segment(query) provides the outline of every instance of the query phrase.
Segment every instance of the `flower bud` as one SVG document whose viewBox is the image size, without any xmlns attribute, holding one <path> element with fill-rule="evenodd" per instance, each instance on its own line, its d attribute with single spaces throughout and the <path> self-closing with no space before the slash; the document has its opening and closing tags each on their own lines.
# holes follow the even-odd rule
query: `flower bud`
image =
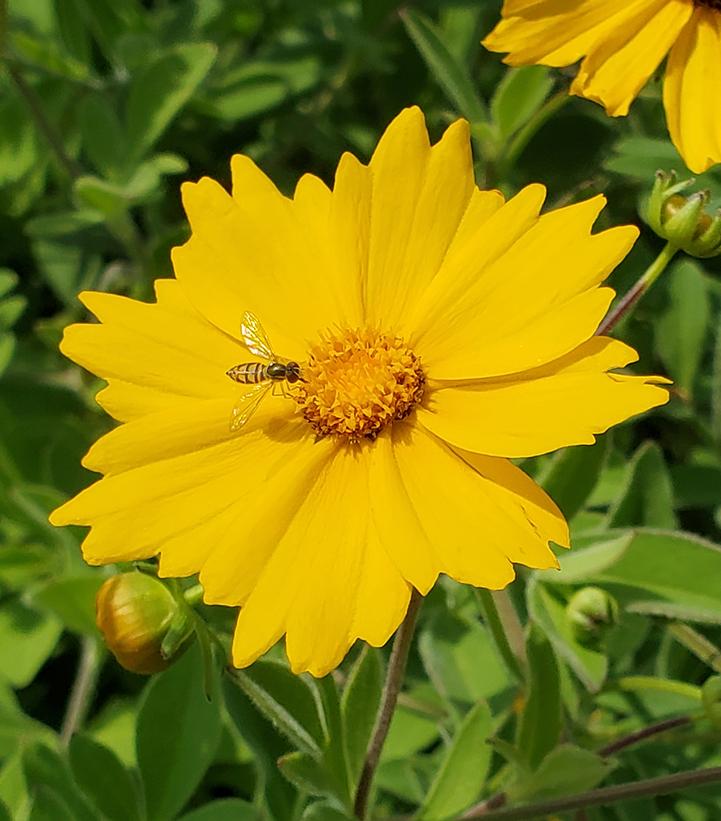
<svg viewBox="0 0 721 821">
<path fill-rule="evenodd" d="M 164 670 L 183 649 L 190 632 L 185 613 L 166 587 L 155 578 L 139 572 L 129 572 L 116 575 L 106 580 L 96 594 L 96 622 L 108 647 L 122 666 L 135 673 L 150 674 Z M 162 644 L 171 633 L 180 639 L 173 642 L 174 646 L 170 654 Z"/>
<path fill-rule="evenodd" d="M 566 615 L 575 639 L 582 644 L 598 644 L 604 639 L 609 630 L 618 623 L 619 608 L 615 598 L 605 591 L 597 587 L 584 587 L 576 592 L 569 601 L 566 608 Z"/>
<path fill-rule="evenodd" d="M 721 253 L 721 208 L 712 216 L 705 210 L 710 198 L 709 191 L 696 192 L 689 195 L 681 193 L 694 183 L 693 179 L 678 182 L 674 172 L 667 173 L 658 171 L 654 187 L 645 209 L 645 219 L 656 234 L 668 241 L 691 256 L 702 258 L 712 257 Z"/>
<path fill-rule="evenodd" d="M 702 686 L 701 692 L 703 705 L 708 717 L 715 726 L 721 729 L 721 676 L 715 675 L 706 680 Z"/>
</svg>

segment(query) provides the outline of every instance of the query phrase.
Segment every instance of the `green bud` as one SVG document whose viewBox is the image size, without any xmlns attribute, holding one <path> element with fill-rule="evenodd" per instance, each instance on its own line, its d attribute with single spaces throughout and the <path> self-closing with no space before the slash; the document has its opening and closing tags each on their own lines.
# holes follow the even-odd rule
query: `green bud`
<svg viewBox="0 0 721 821">
<path fill-rule="evenodd" d="M 601 588 L 595 587 L 584 587 L 576 592 L 569 601 L 566 608 L 566 615 L 575 639 L 582 644 L 598 644 L 605 638 L 609 630 L 618 623 L 619 609 L 615 598 Z"/>
<path fill-rule="evenodd" d="M 706 680 L 702 686 L 702 702 L 708 717 L 714 725 L 721 729 L 721 675 L 715 675 Z"/>
<path fill-rule="evenodd" d="M 708 190 L 690 194 L 682 193 L 694 183 L 693 179 L 678 182 L 674 172 L 667 173 L 659 171 L 651 194 L 647 202 L 644 215 L 647 222 L 656 234 L 670 242 L 677 248 L 694 257 L 707 258 L 721 254 L 721 209 L 711 216 L 706 210 L 710 197 Z"/>
<path fill-rule="evenodd" d="M 191 631 L 185 611 L 162 582 L 151 576 L 138 572 L 129 572 L 116 575 L 106 580 L 96 594 L 96 622 L 108 647 L 121 665 L 132 672 L 143 674 L 151 674 L 165 669 L 185 648 Z"/>
</svg>

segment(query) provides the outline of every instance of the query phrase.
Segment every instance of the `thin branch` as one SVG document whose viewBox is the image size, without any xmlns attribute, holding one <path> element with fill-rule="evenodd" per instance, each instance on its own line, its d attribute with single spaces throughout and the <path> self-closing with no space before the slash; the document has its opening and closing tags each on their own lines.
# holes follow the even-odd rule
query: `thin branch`
<svg viewBox="0 0 721 821">
<path fill-rule="evenodd" d="M 101 658 L 97 639 L 87 636 L 82 638 L 80 660 L 63 721 L 60 734 L 61 746 L 66 747 L 69 743 L 71 738 L 82 726 L 90 706 L 94 694 Z"/>
<path fill-rule="evenodd" d="M 463 815 L 465 819 L 482 818 L 486 821 L 524 821 L 595 806 L 605 805 L 650 796 L 666 795 L 686 788 L 721 782 L 721 766 L 706 769 L 689 771 L 591 790 L 586 792 L 520 807 L 503 808 L 489 812 L 484 811 Z"/>
<path fill-rule="evenodd" d="M 354 815 L 362 821 L 365 817 L 373 780 L 402 685 L 418 614 L 423 597 L 414 590 L 411 596 L 406 615 L 396 634 L 390 658 L 383 692 L 374 728 L 366 755 L 355 797 L 354 808 Z"/>
<path fill-rule="evenodd" d="M 635 745 L 673 729 L 689 726 L 693 723 L 693 718 L 688 715 L 663 720 L 623 736 L 615 740 L 598 750 L 599 756 L 606 758 Z M 507 794 L 500 792 L 472 807 L 462 816 L 463 819 L 482 818 L 489 818 L 492 811 L 505 806 L 507 802 Z"/>
<path fill-rule="evenodd" d="M 688 716 L 682 716 L 663 720 L 622 737 L 608 744 L 599 750 L 598 754 L 604 758 L 609 757 L 629 747 L 670 730 L 691 725 L 694 720 Z"/>
<path fill-rule="evenodd" d="M 5 64 L 9 75 L 26 104 L 38 129 L 42 133 L 60 165 L 72 180 L 81 176 L 82 170 L 78 163 L 66 152 L 61 136 L 54 126 L 47 117 L 43 108 L 42 104 L 35 91 L 26 81 L 18 66 L 12 60 L 6 59 Z"/>
</svg>

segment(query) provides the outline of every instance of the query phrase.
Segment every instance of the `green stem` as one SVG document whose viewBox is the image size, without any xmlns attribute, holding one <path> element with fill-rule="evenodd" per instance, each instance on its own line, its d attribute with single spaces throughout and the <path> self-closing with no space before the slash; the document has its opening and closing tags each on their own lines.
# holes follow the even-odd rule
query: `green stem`
<svg viewBox="0 0 721 821">
<path fill-rule="evenodd" d="M 678 622 L 671 624 L 668 628 L 668 632 L 680 643 L 694 655 L 717 673 L 721 673 L 721 650 L 704 636 L 689 626 Z"/>
<path fill-rule="evenodd" d="M 365 818 L 373 780 L 395 708 L 402 684 L 418 614 L 422 601 L 422 597 L 415 589 L 411 596 L 406 615 L 396 634 L 390 658 L 383 692 L 374 728 L 367 751 L 355 797 L 354 806 L 355 817 L 361 821 Z"/>
<path fill-rule="evenodd" d="M 498 164 L 498 177 L 503 180 L 513 168 L 528 144 L 542 127 L 551 117 L 565 106 L 570 99 L 568 91 L 564 89 L 548 99 L 513 137 L 506 152 L 501 157 Z"/>
<path fill-rule="evenodd" d="M 662 679 L 651 676 L 643 676 L 639 675 L 622 677 L 617 680 L 616 684 L 620 690 L 628 692 L 652 690 L 660 691 L 680 696 L 700 702 L 701 698 L 701 691 L 699 687 L 694 685 L 674 680 Z"/>
<path fill-rule="evenodd" d="M 88 636 L 82 639 L 80 660 L 63 721 L 60 734 L 61 745 L 66 748 L 72 737 L 82 726 L 92 701 L 102 656 L 96 639 Z"/>
<path fill-rule="evenodd" d="M 690 787 L 694 787 L 706 784 L 721 782 L 721 766 L 706 769 L 682 772 L 593 790 L 557 799 L 535 803 L 522 807 L 505 808 L 487 811 L 485 809 L 463 815 L 464 819 L 482 818 L 486 821 L 524 821 L 595 806 L 600 806 L 651 796 L 666 795 Z"/>
<path fill-rule="evenodd" d="M 604 335 L 617 325 L 619 321 L 627 315 L 634 308 L 644 294 L 648 291 L 668 265 L 678 251 L 678 247 L 668 242 L 657 257 L 635 284 L 621 299 L 603 321 L 597 331 L 597 335 Z"/>
<path fill-rule="evenodd" d="M 187 605 L 191 607 L 199 603 L 202 599 L 204 591 L 202 585 L 197 584 L 183 591 L 183 597 Z"/>
<path fill-rule="evenodd" d="M 61 136 L 56 130 L 54 126 L 46 116 L 41 102 L 34 90 L 26 81 L 22 73 L 16 64 L 7 58 L 5 63 L 7 71 L 19 94 L 24 100 L 37 128 L 43 135 L 62 169 L 74 180 L 82 174 L 82 170 L 78 163 L 67 154 Z"/>
<path fill-rule="evenodd" d="M 522 628 L 509 598 L 499 599 L 490 591 L 486 589 L 477 589 L 475 593 L 487 626 L 498 650 L 510 673 L 521 683 L 524 679 L 522 664 L 525 660 L 525 644 L 523 637 Z M 511 646 L 510 636 L 514 637 L 515 648 Z"/>
</svg>

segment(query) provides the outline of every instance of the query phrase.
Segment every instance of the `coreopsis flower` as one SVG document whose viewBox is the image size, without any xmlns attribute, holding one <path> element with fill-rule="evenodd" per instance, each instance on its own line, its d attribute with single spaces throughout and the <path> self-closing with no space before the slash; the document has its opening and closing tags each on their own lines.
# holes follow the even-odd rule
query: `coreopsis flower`
<svg viewBox="0 0 721 821">
<path fill-rule="evenodd" d="M 541 64 L 558 67 L 583 60 L 570 92 L 600 102 L 611 116 L 626 115 L 633 100 L 667 56 L 663 94 L 668 126 L 672 140 L 690 169 L 698 174 L 721 160 L 721 103 L 718 90 L 721 77 L 721 0 L 505 0 L 500 23 L 483 42 L 487 49 L 508 54 L 504 61 L 512 65 Z"/>
<path fill-rule="evenodd" d="M 100 323 L 72 325 L 65 331 L 62 352 L 109 383 L 97 396 L 102 407 L 122 424 L 92 446 L 83 464 L 105 476 L 52 514 L 52 523 L 91 525 L 82 552 L 90 564 L 127 561 L 158 555 L 160 576 L 200 575 L 206 602 L 240 607 L 232 650 L 235 665 L 249 665 L 284 635 L 292 669 L 322 676 L 338 664 L 356 638 L 382 646 L 404 618 L 412 588 L 426 594 L 441 573 L 468 584 L 501 589 L 514 578 L 514 562 L 539 569 L 558 566 L 549 544 L 569 545 L 567 524 L 552 500 L 509 460 L 594 441 L 595 433 L 668 400 L 660 379 L 617 373 L 637 356 L 622 342 L 593 335 L 614 294 L 600 283 L 627 253 L 638 235 L 632 226 L 591 234 L 603 196 L 540 216 L 545 190 L 532 184 L 506 203 L 500 193 L 475 188 L 467 122 L 458 120 L 432 148 L 419 108 L 404 110 L 387 129 L 367 166 L 348 153 L 341 158 L 332 190 L 311 174 L 301 178 L 292 198 L 283 196 L 247 156 L 232 157 L 232 193 L 207 177 L 181 188 L 193 236 L 172 254 L 176 278 L 158 281 L 153 305 L 99 292 L 80 295 Z"/>
</svg>

